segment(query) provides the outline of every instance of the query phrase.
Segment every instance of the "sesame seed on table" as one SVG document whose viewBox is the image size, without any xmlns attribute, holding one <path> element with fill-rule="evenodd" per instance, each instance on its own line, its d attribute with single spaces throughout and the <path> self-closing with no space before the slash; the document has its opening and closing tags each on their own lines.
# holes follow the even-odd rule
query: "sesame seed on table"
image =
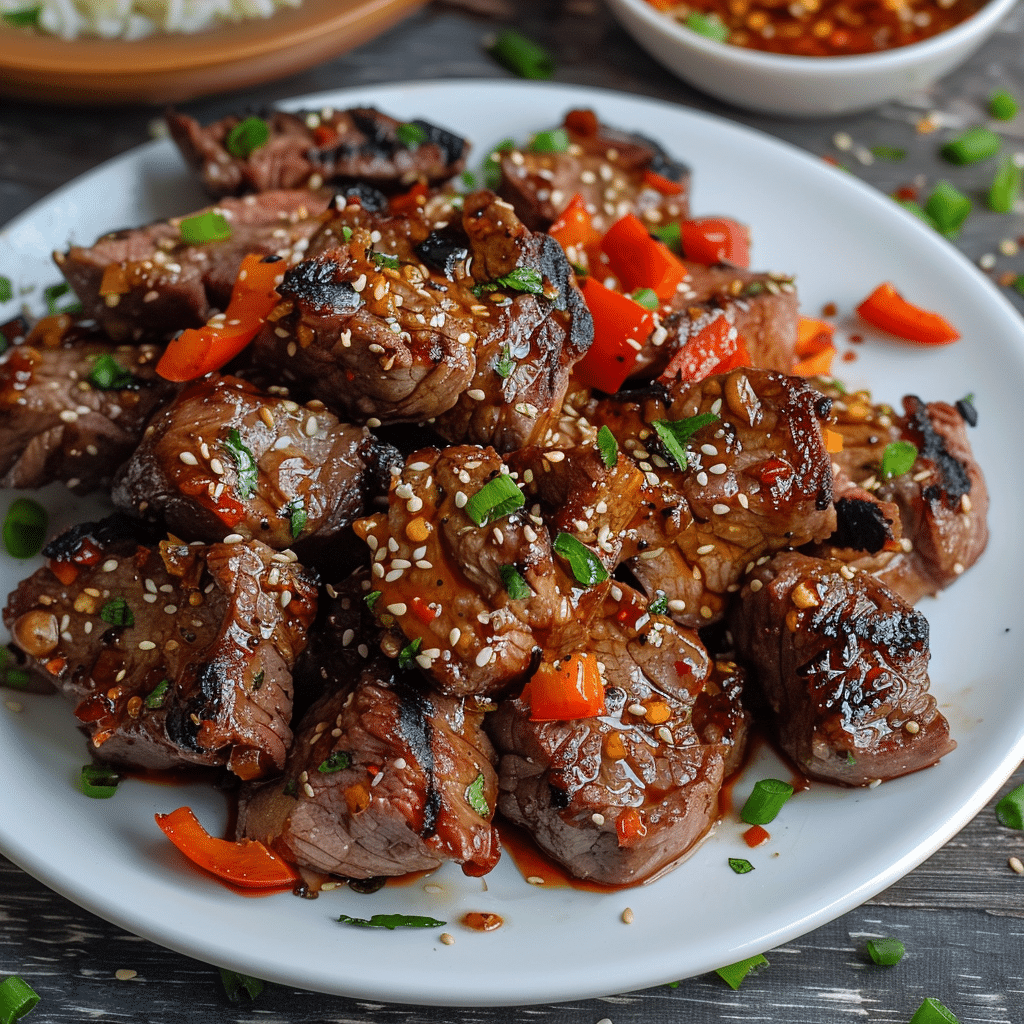
<svg viewBox="0 0 1024 1024">
<path fill-rule="evenodd" d="M 774 1024 L 827 1024 L 862 1020 L 870 1024 L 906 1024 L 926 995 L 939 999 L 966 1024 L 1020 1024 L 1024 1019 L 1024 833 L 1003 827 L 993 813 L 996 799 L 1024 781 L 1022 766 L 970 824 L 918 868 L 856 909 L 765 954 L 770 964 L 733 992 L 714 974 L 619 996 L 518 1009 L 447 1009 L 335 997 L 269 984 L 252 1005 L 229 1003 L 217 969 L 132 935 L 78 907 L 0 857 L 0 978 L 20 974 L 42 998 L 26 1019 L 32 1024 L 80 1024 L 84 1020 L 187 1024 L 257 1020 L 269 1024 L 343 1020 L 382 1024 L 499 1024 L 528 1018 L 562 1024 L 706 1024 L 749 1019 Z M 930 89 L 866 113 L 808 121 L 777 119 L 725 106 L 686 85 L 652 62 L 615 23 L 599 0 L 451 0 L 429 4 L 377 39 L 307 72 L 246 91 L 189 102 L 180 108 L 205 123 L 235 111 L 322 90 L 413 79 L 508 78 L 480 45 L 485 35 L 511 24 L 547 47 L 556 59 L 555 81 L 627 91 L 704 110 L 757 129 L 833 162 L 886 194 L 923 194 L 942 177 L 973 197 L 987 191 L 992 169 L 985 165 L 952 167 L 937 154 L 941 140 L 984 120 L 988 96 L 1002 88 L 1024 102 L 1024 5 L 1019 5 L 996 35 L 963 66 Z M 63 184 L 106 160 L 146 141 L 159 110 L 138 105 L 70 108 L 5 99 L 0 106 L 0 226 Z M 1024 213 L 995 214 L 978 202 L 955 244 L 1024 315 L 1024 296 L 1010 286 L 1024 271 Z M 403 575 L 428 568 L 419 497 L 410 489 L 402 505 L 408 512 L 401 557 L 382 540 L 370 536 L 374 570 L 399 592 Z M 868 938 L 898 937 L 908 950 L 901 964 L 877 968 L 864 950 Z M 707 471 L 699 485 L 710 487 L 727 470 L 710 435 L 701 449 Z M 631 451 L 652 487 L 659 484 L 660 457 L 635 447 Z M 1024 152 L 1024 119 L 999 125 L 1009 152 Z M 626 892 L 615 910 L 617 928 L 636 924 Z M 18 694 L 4 690 L 0 714 L 19 714 Z M 395 596 L 386 608 L 391 615 L 406 616 L 408 600 Z M 324 423 L 309 414 L 303 429 L 312 437 Z M 185 466 L 199 465 L 198 454 L 183 450 L 178 457 Z M 450 647 L 469 639 L 445 626 Z M 525 514 L 520 529 L 529 544 L 536 540 Z M 447 931 L 438 940 L 445 945 L 468 941 Z M 491 532 L 496 546 L 512 542 L 498 527 Z M 468 493 L 454 491 L 454 508 L 465 508 Z M 716 503 L 711 510 L 725 517 L 731 507 Z M 539 123 L 562 112 L 537 111 Z M 274 419 L 265 407 L 257 414 L 270 426 Z M 468 390 L 469 400 L 484 401 L 484 392 Z M 419 653 L 429 666 L 436 647 Z M 482 646 L 478 655 L 488 663 L 493 651 Z M 294 595 L 281 591 L 282 608 Z"/>
</svg>

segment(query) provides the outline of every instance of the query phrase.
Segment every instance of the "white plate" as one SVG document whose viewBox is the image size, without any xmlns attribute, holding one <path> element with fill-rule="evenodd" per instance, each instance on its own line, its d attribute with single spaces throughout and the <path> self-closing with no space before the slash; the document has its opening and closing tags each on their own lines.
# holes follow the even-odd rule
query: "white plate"
<svg viewBox="0 0 1024 1024">
<path fill-rule="evenodd" d="M 652 884 L 625 892 L 599 893 L 528 885 L 507 856 L 485 881 L 446 869 L 431 879 L 442 891 L 426 892 L 423 879 L 364 897 L 339 888 L 310 903 L 288 895 L 243 899 L 189 868 L 158 831 L 152 815 L 189 802 L 213 831 L 224 823 L 224 802 L 212 791 L 126 782 L 111 801 L 89 800 L 74 785 L 87 749 L 60 700 L 25 696 L 21 715 L 0 709 L 0 742 L 5 780 L 0 848 L 19 865 L 77 903 L 141 935 L 205 961 L 282 983 L 350 996 L 447 1005 L 517 1004 L 610 994 L 702 973 L 778 945 L 855 907 L 917 865 L 971 819 L 1024 756 L 1024 694 L 1018 682 L 1024 647 L 1017 624 L 1018 582 L 1024 565 L 1007 449 L 1024 437 L 1019 381 L 1024 379 L 1024 332 L 1019 317 L 988 282 L 944 241 L 875 192 L 815 159 L 750 130 L 666 104 L 582 88 L 490 82 L 456 82 L 371 88 L 305 99 L 302 104 L 344 106 L 371 102 L 402 117 L 425 116 L 470 134 L 478 158 L 506 135 L 523 139 L 573 106 L 593 106 L 606 122 L 654 135 L 694 168 L 693 208 L 697 214 L 728 213 L 752 225 L 755 265 L 796 272 L 805 312 L 814 316 L 830 300 L 846 313 L 879 282 L 891 278 L 914 301 L 947 314 L 965 335 L 957 345 L 928 350 L 868 336 L 855 363 L 839 364 L 851 384 L 871 384 L 878 398 L 896 402 L 905 391 L 953 400 L 973 391 L 981 419 L 971 438 L 990 479 L 992 540 L 983 560 L 952 591 L 921 606 L 933 625 L 932 687 L 960 745 L 940 766 L 868 791 L 817 785 L 793 798 L 771 828 L 771 844 L 749 852 L 733 815 L 684 865 Z M 0 234 L 0 270 L 25 285 L 57 280 L 47 252 L 72 240 L 87 242 L 106 229 L 192 209 L 203 202 L 169 144 L 156 142 L 105 165 L 43 201 Z M 441 929 L 370 932 L 336 924 L 338 913 L 365 916 L 379 912 L 423 913 L 447 921 L 456 944 L 440 943 Z M 497 912 L 507 923 L 495 933 L 475 934 L 457 923 L 467 909 Z M 756 777 L 786 771 L 766 752 L 741 778 L 734 795 L 739 807 Z M 58 487 L 46 492 L 62 523 L 75 512 Z M 757 869 L 741 877 L 727 867 L 729 856 L 748 856 Z M 27 568 L 1 555 L 8 587 Z M 627 905 L 635 912 L 633 925 L 620 920 Z"/>
</svg>

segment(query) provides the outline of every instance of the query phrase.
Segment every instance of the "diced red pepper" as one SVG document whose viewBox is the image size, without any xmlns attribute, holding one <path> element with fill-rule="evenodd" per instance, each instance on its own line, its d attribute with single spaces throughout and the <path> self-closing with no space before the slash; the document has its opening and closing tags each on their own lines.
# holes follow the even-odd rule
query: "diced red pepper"
<svg viewBox="0 0 1024 1024">
<path fill-rule="evenodd" d="M 743 833 L 744 840 L 749 847 L 754 848 L 771 839 L 770 833 L 760 825 L 754 825 Z"/>
<path fill-rule="evenodd" d="M 429 604 L 418 596 L 413 596 L 409 602 L 412 613 L 424 624 L 429 625 L 440 613 L 440 607 L 435 604 Z"/>
<path fill-rule="evenodd" d="M 390 199 L 389 212 L 396 214 L 413 213 L 424 204 L 427 194 L 427 186 L 423 181 L 415 183 L 407 192 Z"/>
<path fill-rule="evenodd" d="M 836 351 L 833 341 L 835 327 L 828 322 L 808 317 L 800 317 L 798 323 L 798 335 L 795 353 L 799 358 L 792 370 L 793 374 L 801 376 L 824 376 L 829 374 Z"/>
<path fill-rule="evenodd" d="M 566 251 L 571 247 L 592 245 L 600 239 L 599 233 L 593 226 L 591 216 L 587 209 L 585 197 L 581 194 L 576 193 L 550 227 L 548 232 Z"/>
<path fill-rule="evenodd" d="M 925 345 L 943 345 L 958 340 L 961 334 L 941 315 L 921 308 L 905 300 L 891 283 L 886 282 L 878 286 L 857 308 L 858 313 L 869 323 L 901 338 Z"/>
<path fill-rule="evenodd" d="M 653 189 L 666 196 L 673 196 L 682 194 L 684 191 L 684 185 L 676 181 L 674 181 L 647 168 L 643 175 L 643 181 L 645 185 Z"/>
<path fill-rule="evenodd" d="M 613 272 L 627 293 L 643 288 L 650 288 L 663 303 L 674 296 L 680 284 L 688 275 L 686 268 L 664 243 L 652 237 L 641 221 L 633 214 L 628 214 L 610 227 L 601 241 L 601 250 L 607 255 Z"/>
<path fill-rule="evenodd" d="M 578 652 L 554 662 L 543 662 L 523 690 L 523 697 L 529 704 L 531 721 L 563 721 L 594 717 L 603 713 L 605 709 L 604 687 L 595 655 L 588 652 Z"/>
<path fill-rule="evenodd" d="M 581 284 L 583 294 L 594 321 L 594 340 L 589 350 L 575 368 L 575 372 L 582 383 L 611 394 L 618 391 L 635 366 L 637 356 L 654 327 L 655 320 L 653 312 L 644 308 L 627 296 L 606 287 L 589 276 Z"/>
<path fill-rule="evenodd" d="M 664 382 L 680 381 L 684 383 L 695 383 L 718 371 L 719 366 L 730 368 L 731 361 L 738 356 L 743 361 L 736 365 L 749 365 L 750 359 L 745 347 L 741 345 L 738 334 L 724 313 L 718 313 L 711 319 L 697 328 L 675 353 L 659 379 Z"/>
<path fill-rule="evenodd" d="M 726 263 L 740 267 L 750 267 L 750 243 L 748 227 L 734 220 L 720 217 L 707 217 L 683 221 L 680 225 L 680 236 L 683 253 L 686 259 L 707 265 Z"/>
<path fill-rule="evenodd" d="M 647 828 L 640 811 L 636 808 L 628 808 L 621 812 L 616 821 L 616 829 L 619 847 L 626 848 L 634 846 L 647 834 Z"/>
<path fill-rule="evenodd" d="M 63 561 L 51 560 L 48 566 L 55 576 L 63 585 L 68 586 L 74 582 L 78 575 L 79 570 L 77 566 L 70 562 Z"/>
</svg>

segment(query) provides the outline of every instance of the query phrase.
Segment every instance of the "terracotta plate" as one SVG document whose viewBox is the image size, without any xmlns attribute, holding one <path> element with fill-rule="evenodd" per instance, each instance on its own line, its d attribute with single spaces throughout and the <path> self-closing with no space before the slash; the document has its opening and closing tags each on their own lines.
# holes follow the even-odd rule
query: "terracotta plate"
<svg viewBox="0 0 1024 1024">
<path fill-rule="evenodd" d="M 163 34 L 136 41 L 85 39 L 68 41 L 0 27 L 0 94 L 37 100 L 76 103 L 147 102 L 157 104 L 178 102 L 215 92 L 243 88 L 300 71 L 331 58 L 379 34 L 422 5 L 425 0 L 305 0 L 300 8 L 283 10 L 268 19 L 255 19 L 193 35 Z"/>
</svg>

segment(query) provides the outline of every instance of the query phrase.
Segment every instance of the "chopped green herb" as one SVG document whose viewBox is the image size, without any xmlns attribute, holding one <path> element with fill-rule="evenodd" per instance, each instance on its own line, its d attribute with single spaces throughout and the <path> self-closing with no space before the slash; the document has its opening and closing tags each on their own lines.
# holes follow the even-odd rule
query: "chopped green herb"
<svg viewBox="0 0 1024 1024">
<path fill-rule="evenodd" d="M 368 609 L 372 611 L 377 601 L 381 596 L 383 592 L 376 590 L 365 595 L 363 599 Z"/>
<path fill-rule="evenodd" d="M 345 224 L 341 229 L 343 239 L 346 243 L 351 241 L 353 234 L 353 229 Z"/>
<path fill-rule="evenodd" d="M 37 27 L 39 23 L 39 19 L 42 9 L 41 4 L 37 6 L 19 9 L 14 11 L 5 12 L 2 16 L 3 21 L 12 26 L 18 28 L 26 28 Z"/>
<path fill-rule="evenodd" d="M 228 434 L 227 440 L 222 443 L 224 447 L 230 455 L 235 464 L 236 472 L 235 488 L 238 496 L 244 500 L 249 498 L 255 493 L 258 480 L 258 465 L 250 449 L 242 442 L 238 429 L 233 427 Z"/>
<path fill-rule="evenodd" d="M 905 149 L 881 145 L 877 145 L 870 148 L 870 152 L 877 158 L 896 162 L 904 160 L 907 154 Z"/>
<path fill-rule="evenodd" d="M 753 871 L 754 867 L 749 860 L 741 858 L 729 858 L 728 863 L 731 869 L 738 874 L 744 874 Z"/>
<path fill-rule="evenodd" d="M 470 497 L 465 507 L 465 512 L 476 525 L 482 527 L 489 523 L 507 516 L 525 504 L 525 499 L 520 489 L 508 474 L 499 474 Z"/>
<path fill-rule="evenodd" d="M 590 586 L 608 579 L 608 573 L 598 557 L 587 547 L 571 534 L 564 532 L 558 534 L 553 545 L 553 550 L 568 561 L 574 578 L 583 585 Z"/>
<path fill-rule="evenodd" d="M 351 757 L 349 753 L 344 751 L 333 751 L 318 767 L 318 772 L 328 774 L 343 770 L 351 766 Z"/>
<path fill-rule="evenodd" d="M 157 709 L 163 706 L 170 686 L 170 679 L 164 678 L 153 689 L 144 700 L 145 707 L 152 709 Z"/>
<path fill-rule="evenodd" d="M 1012 286 L 1019 294 L 1024 295 L 1024 275 L 1019 275 L 1013 283 Z"/>
<path fill-rule="evenodd" d="M 128 601 L 123 596 L 112 599 L 103 605 L 100 611 L 100 618 L 111 625 L 127 627 L 134 626 L 134 616 Z"/>
<path fill-rule="evenodd" d="M 7 671 L 3 677 L 3 684 L 10 688 L 17 689 L 22 689 L 26 688 L 31 680 L 30 672 L 20 669 L 14 668 Z"/>
<path fill-rule="evenodd" d="M 905 946 L 900 940 L 893 938 L 869 939 L 866 944 L 867 952 L 875 964 L 881 966 L 892 966 L 900 962 L 905 953 Z"/>
<path fill-rule="evenodd" d="M 501 348 L 498 360 L 495 366 L 495 372 L 504 380 L 511 376 L 515 369 L 517 364 L 511 353 L 510 347 L 506 344 Z"/>
<path fill-rule="evenodd" d="M 684 24 L 693 31 L 705 37 L 718 42 L 726 42 L 729 36 L 729 29 L 719 17 L 714 14 L 703 14 L 699 12 L 692 12 L 686 19 Z"/>
<path fill-rule="evenodd" d="M 499 142 L 484 159 L 481 171 L 484 186 L 495 191 L 501 183 L 502 175 L 500 164 L 500 153 L 516 149 L 516 140 L 507 138 Z"/>
<path fill-rule="evenodd" d="M 653 311 L 659 309 L 660 301 L 654 290 L 647 288 L 641 288 L 632 293 L 631 298 L 644 308 Z"/>
<path fill-rule="evenodd" d="M 569 147 L 569 139 L 567 131 L 563 128 L 557 128 L 546 131 L 538 132 L 531 141 L 530 147 L 531 151 L 539 153 L 562 153 L 567 151 Z"/>
<path fill-rule="evenodd" d="M 24 1017 L 39 1002 L 40 996 L 21 978 L 15 974 L 6 978 L 0 985 L 0 1021 L 9 1024 Z"/>
<path fill-rule="evenodd" d="M 418 927 L 422 928 L 443 927 L 448 923 L 425 916 L 396 914 L 376 914 L 368 919 L 351 917 L 347 915 L 342 915 L 337 919 L 339 923 L 368 928 L 384 928 L 390 930 L 405 927 Z"/>
<path fill-rule="evenodd" d="M 937 223 L 935 221 L 920 204 L 912 200 L 908 200 L 896 199 L 897 203 L 907 211 L 912 214 L 925 223 L 934 230 L 939 230 Z"/>
<path fill-rule="evenodd" d="M 71 291 L 70 286 L 67 282 L 60 282 L 44 288 L 42 292 L 48 315 L 52 315 L 65 313 L 69 314 L 81 311 L 81 305 L 76 298 L 62 305 L 57 302 Z"/>
<path fill-rule="evenodd" d="M 480 295 L 484 293 L 501 289 L 506 289 L 533 294 L 543 294 L 543 279 L 541 273 L 535 269 L 527 267 L 516 267 L 508 274 L 487 282 L 476 285 L 473 289 L 474 294 Z"/>
<path fill-rule="evenodd" d="M 231 227 L 223 215 L 213 210 L 208 210 L 194 216 L 182 219 L 179 224 L 179 230 L 182 241 L 188 244 L 201 244 L 216 241 L 228 240 L 232 235 Z"/>
<path fill-rule="evenodd" d="M 1009 792 L 998 802 L 995 809 L 998 820 L 1004 826 L 1018 830 L 1024 830 L 1024 783 Z"/>
<path fill-rule="evenodd" d="M 533 593 L 525 579 L 513 565 L 501 565 L 499 571 L 505 588 L 510 598 L 514 600 L 522 600 L 531 597 Z"/>
<path fill-rule="evenodd" d="M 403 648 L 400 652 L 398 658 L 399 667 L 403 669 L 410 667 L 416 659 L 422 645 L 422 638 L 416 638 Z"/>
<path fill-rule="evenodd" d="M 385 268 L 395 270 L 399 269 L 400 263 L 398 256 L 373 251 L 369 251 L 368 255 L 378 270 Z"/>
<path fill-rule="evenodd" d="M 498 34 L 487 48 L 493 58 L 509 70 L 521 77 L 529 79 L 549 79 L 554 71 L 554 60 L 548 51 L 530 39 L 515 30 L 505 30 Z"/>
<path fill-rule="evenodd" d="M 1014 157 L 1006 156 L 1001 160 L 987 195 L 987 204 L 992 211 L 999 213 L 1007 213 L 1011 212 L 1020 193 L 1024 169 L 1018 165 Z"/>
<path fill-rule="evenodd" d="M 254 693 L 259 691 L 263 684 L 265 677 L 265 671 L 261 669 L 253 676 L 251 688 Z"/>
<path fill-rule="evenodd" d="M 111 766 L 90 763 L 83 766 L 81 770 L 80 782 L 82 791 L 88 797 L 99 799 L 111 798 L 115 793 L 121 777 Z"/>
<path fill-rule="evenodd" d="M 13 296 L 13 286 L 11 280 L 5 276 L 0 275 L 0 302 L 8 302 L 12 300 Z"/>
<path fill-rule="evenodd" d="M 288 796 L 295 796 L 297 792 L 297 783 L 295 779 L 289 779 L 285 784 L 282 790 L 283 795 Z"/>
<path fill-rule="evenodd" d="M 888 443 L 883 451 L 880 469 L 883 479 L 889 480 L 904 475 L 911 470 L 918 457 L 918 448 L 910 441 L 895 441 Z"/>
<path fill-rule="evenodd" d="M 483 774 L 480 772 L 465 792 L 466 799 L 471 808 L 483 818 L 489 820 L 491 815 L 491 809 L 484 795 L 485 779 Z"/>
<path fill-rule="evenodd" d="M 396 130 L 396 135 L 400 142 L 408 148 L 415 148 L 427 141 L 427 133 L 423 127 L 414 123 L 403 123 L 398 126 Z"/>
<path fill-rule="evenodd" d="M 257 978 L 227 969 L 221 968 L 220 973 L 223 986 L 228 999 L 233 1003 L 242 1003 L 244 994 L 251 1001 L 256 999 L 263 990 L 265 982 Z"/>
<path fill-rule="evenodd" d="M 291 535 L 293 539 L 297 539 L 306 525 L 308 516 L 303 506 L 301 497 L 296 496 L 283 507 L 282 511 L 289 518 L 290 524 Z"/>
<path fill-rule="evenodd" d="M 45 540 L 48 523 L 48 514 L 41 504 L 30 498 L 17 498 L 11 504 L 4 520 L 2 530 L 4 545 L 8 553 L 14 558 L 30 558 L 39 552 Z"/>
<path fill-rule="evenodd" d="M 973 207 L 971 200 L 948 181 L 939 180 L 925 203 L 924 209 L 935 225 L 938 231 L 950 239 L 956 238 L 963 223 L 969 215 Z"/>
<path fill-rule="evenodd" d="M 699 414 L 680 421 L 658 420 L 652 423 L 663 445 L 668 453 L 682 470 L 689 469 L 689 454 L 686 446 L 694 434 L 699 430 L 718 419 L 716 414 L 709 412 Z"/>
<path fill-rule="evenodd" d="M 959 1024 L 958 1018 L 937 999 L 929 997 L 924 999 L 922 1003 L 911 1019 L 909 1024 Z"/>
<path fill-rule="evenodd" d="M 659 590 L 655 599 L 648 604 L 648 611 L 650 614 L 665 615 L 668 611 L 668 600 L 667 596 L 664 592 Z"/>
<path fill-rule="evenodd" d="M 1018 113 L 1018 104 L 1014 96 L 1002 89 L 993 93 L 989 100 L 988 109 L 991 116 L 998 120 L 1012 120 Z"/>
<path fill-rule="evenodd" d="M 768 965 L 767 959 L 762 955 L 758 955 L 718 969 L 715 971 L 730 988 L 737 990 L 745 978 L 754 968 Z"/>
<path fill-rule="evenodd" d="M 617 440 L 611 430 L 607 425 L 603 425 L 600 429 L 597 436 L 597 445 L 603 462 L 606 468 L 612 468 L 616 465 L 618 458 L 619 448 Z"/>
<path fill-rule="evenodd" d="M 137 381 L 132 373 L 126 370 L 118 364 L 111 354 L 103 353 L 96 360 L 87 378 L 88 382 L 100 390 L 120 390 L 131 387 Z"/>
<path fill-rule="evenodd" d="M 741 819 L 746 823 L 763 825 L 773 821 L 785 803 L 792 795 L 794 791 L 793 786 L 780 780 L 770 778 L 758 780 L 740 812 Z"/>
<path fill-rule="evenodd" d="M 856 760 L 852 752 L 848 751 L 845 760 L 847 765 L 852 766 L 856 764 Z"/>
<path fill-rule="evenodd" d="M 651 234 L 669 247 L 672 251 L 677 253 L 681 252 L 682 245 L 681 238 L 681 224 L 677 221 L 673 221 L 663 226 L 651 229 Z"/>
<path fill-rule="evenodd" d="M 230 154 L 241 159 L 248 158 L 252 152 L 266 145 L 270 137 L 270 126 L 266 121 L 258 117 L 252 116 L 240 121 L 230 129 L 225 140 L 225 147 Z"/>
<path fill-rule="evenodd" d="M 995 155 L 1001 149 L 1001 139 L 996 133 L 985 127 L 978 126 L 969 129 L 943 146 L 941 152 L 943 157 L 954 164 L 963 165 L 976 163 Z"/>
<path fill-rule="evenodd" d="M 472 189 L 476 187 L 477 181 L 476 175 L 469 171 L 464 171 L 460 177 L 461 184 L 468 189 Z"/>
</svg>

